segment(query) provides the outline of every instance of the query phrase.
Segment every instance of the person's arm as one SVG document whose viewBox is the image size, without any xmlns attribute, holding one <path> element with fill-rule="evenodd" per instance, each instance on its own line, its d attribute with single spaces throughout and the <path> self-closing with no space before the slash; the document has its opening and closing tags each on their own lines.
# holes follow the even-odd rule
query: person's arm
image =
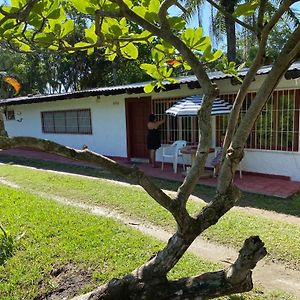
<svg viewBox="0 0 300 300">
<path fill-rule="evenodd" d="M 165 117 L 161 120 L 156 122 L 157 124 L 157 126 L 159 126 L 163 124 L 166 120 L 166 117 Z"/>
</svg>

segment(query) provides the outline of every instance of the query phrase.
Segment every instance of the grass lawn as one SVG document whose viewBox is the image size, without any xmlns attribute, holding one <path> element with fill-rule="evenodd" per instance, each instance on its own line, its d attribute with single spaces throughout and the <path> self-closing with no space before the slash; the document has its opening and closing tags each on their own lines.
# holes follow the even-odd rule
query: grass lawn
<svg viewBox="0 0 300 300">
<path fill-rule="evenodd" d="M 67 198 L 75 201 L 104 206 L 118 210 L 128 215 L 132 215 L 141 220 L 147 220 L 170 230 L 174 228 L 175 224 L 171 215 L 155 202 L 139 188 L 134 186 L 126 186 L 103 180 L 92 180 L 92 179 L 59 174 L 8 165 L 0 165 L 1 176 L 18 184 L 29 191 L 42 192 L 46 195 L 54 195 Z M 218 223 L 207 230 L 203 236 L 212 241 L 231 246 L 239 250 L 245 239 L 251 235 L 259 235 L 265 243 L 269 254 L 267 259 L 278 260 L 293 268 L 300 269 L 300 227 L 276 220 L 269 219 L 261 216 L 257 216 L 244 212 L 232 210 L 223 217 Z M 203 207 L 204 202 L 189 201 L 189 211 L 194 212 Z"/>
<path fill-rule="evenodd" d="M 78 290 L 73 291 L 72 295 L 86 291 L 114 277 L 119 277 L 129 272 L 151 257 L 153 253 L 162 247 L 162 243 L 150 238 L 111 219 L 92 215 L 84 211 L 65 206 L 29 193 L 0 185 L 0 198 L 1 224 L 14 236 L 24 232 L 24 236 L 18 243 L 13 257 L 8 259 L 5 265 L 0 266 L 0 300 L 33 299 L 38 296 L 60 288 L 61 282 L 57 271 L 64 266 L 68 266 L 66 274 L 69 280 L 81 274 L 83 279 L 74 283 Z M 196 275 L 201 272 L 216 270 L 220 267 L 191 255 L 186 255 L 169 276 L 174 279 L 184 276 Z M 225 297 L 221 299 L 242 300 L 293 300 L 291 296 L 279 292 L 267 293 L 257 289 L 249 293 L 239 296 Z M 57 177 L 49 181 L 49 183 L 66 178 Z M 27 176 L 32 175 L 37 171 L 30 170 Z M 20 169 L 14 169 L 16 174 L 22 173 Z M 98 188 L 102 190 L 102 183 L 98 182 Z M 1 172 L 5 170 L 1 166 Z M 35 181 L 34 175 L 31 181 Z"/>
<path fill-rule="evenodd" d="M 57 162 L 46 161 L 35 159 L 4 155 L 0 155 L 0 162 L 11 164 L 16 164 L 35 167 L 41 169 L 46 169 L 66 172 L 102 178 L 119 180 L 120 181 L 125 181 L 124 178 L 117 177 L 108 172 L 107 171 L 91 167 L 84 167 L 82 166 L 65 164 Z M 262 209 L 273 211 L 280 213 L 288 214 L 300 217 L 300 193 L 299 193 L 288 199 L 283 199 L 276 197 L 260 195 L 259 194 L 243 193 L 243 197 L 239 205 L 242 206 L 247 206 Z M 197 185 L 193 194 L 201 198 L 206 201 L 210 201 L 214 195 L 215 189 L 211 187 Z M 155 182 L 161 187 L 165 189 L 176 191 L 180 183 L 172 181 L 159 179 L 154 179 Z"/>
</svg>

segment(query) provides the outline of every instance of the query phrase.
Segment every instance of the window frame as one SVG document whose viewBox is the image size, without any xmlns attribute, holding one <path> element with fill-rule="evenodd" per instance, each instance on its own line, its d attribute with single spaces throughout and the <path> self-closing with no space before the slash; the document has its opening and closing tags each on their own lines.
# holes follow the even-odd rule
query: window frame
<svg viewBox="0 0 300 300">
<path fill-rule="evenodd" d="M 89 109 L 74 109 L 64 110 L 46 111 L 42 111 L 41 114 L 41 120 L 42 132 L 46 134 L 65 134 L 88 135 L 92 135 L 93 133 L 92 126 L 91 109 L 87 108 Z M 80 112 L 88 112 L 88 118 L 87 118 L 89 122 L 89 130 L 85 132 L 82 132 L 82 130 L 80 130 L 79 118 L 78 113 Z M 67 113 L 72 113 L 76 112 L 76 114 L 77 130 L 73 132 L 67 130 L 67 124 L 66 126 L 67 120 Z M 56 129 L 55 126 L 55 120 L 54 118 L 56 113 L 59 114 L 63 113 L 64 114 L 64 118 L 63 119 L 65 128 L 64 131 Z M 53 116 L 53 130 L 49 129 L 48 130 L 45 124 L 45 115 L 47 114 L 52 114 Z"/>
<path fill-rule="evenodd" d="M 299 118 L 300 96 L 300 89 L 283 89 L 281 90 L 275 90 L 272 94 L 255 122 L 245 145 L 245 149 L 252 150 L 256 150 L 288 152 L 299 152 Z M 224 129 L 225 120 L 226 116 L 216 116 L 216 145 L 219 145 L 220 141 L 220 136 Z M 257 94 L 254 92 L 249 92 L 246 97 L 241 110 L 241 116 L 245 114 L 248 108 Z M 292 113 L 291 118 L 287 117 L 287 121 L 292 120 L 292 130 L 284 130 L 285 124 L 283 124 L 284 116 Z M 219 97 L 232 104 L 236 94 L 225 94 Z M 290 141 L 287 136 L 289 133 L 291 137 L 291 146 L 289 145 Z M 286 136 L 284 146 L 282 142 L 284 136 Z M 290 107 L 290 102 L 293 101 L 293 108 Z M 272 120 L 268 123 L 268 114 Z M 282 101 L 283 105 L 279 105 L 279 101 Z M 270 130 L 266 130 L 267 126 L 270 126 Z M 279 134 L 281 136 L 280 145 L 279 142 Z M 265 135 L 269 136 L 269 139 L 264 137 Z M 288 101 L 284 99 L 288 96 Z M 286 122 L 286 127 L 289 125 Z M 287 102 L 287 104 L 283 102 L 283 101 Z M 262 122 L 264 122 L 264 127 Z"/>
</svg>

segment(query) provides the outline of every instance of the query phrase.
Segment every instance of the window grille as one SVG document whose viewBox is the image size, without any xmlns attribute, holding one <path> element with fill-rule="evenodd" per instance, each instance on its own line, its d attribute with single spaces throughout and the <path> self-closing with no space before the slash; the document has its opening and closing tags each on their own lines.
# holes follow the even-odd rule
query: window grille
<svg viewBox="0 0 300 300">
<path fill-rule="evenodd" d="M 198 136 L 198 128 L 197 117 L 175 117 L 167 115 L 166 117 L 166 121 L 161 127 L 161 139 L 162 143 L 166 144 L 170 144 L 177 140 L 186 140 L 190 144 L 197 144 L 199 139 Z M 152 103 L 154 112 L 158 120 L 163 118 L 166 110 L 178 101 L 184 97 L 173 97 L 175 98 L 161 99 L 154 99 Z"/>
<path fill-rule="evenodd" d="M 283 90 L 281 91 L 274 91 L 262 110 L 255 123 L 249 136 L 245 148 L 252 149 L 276 150 L 281 151 L 299 151 L 299 117 L 300 97 L 295 95 L 300 95 L 299 90 Z M 221 133 L 225 132 L 228 121 L 228 116 L 216 116 L 216 131 L 217 143 L 219 146 Z M 248 93 L 242 107 L 240 115 L 241 120 L 249 108 L 251 103 L 254 99 L 256 93 Z M 234 99 L 235 95 L 231 94 L 232 95 L 220 95 L 220 98 L 232 103 Z"/>
<path fill-rule="evenodd" d="M 52 111 L 42 112 L 41 115 L 42 125 L 42 129 L 44 133 L 79 134 L 92 134 L 91 113 L 90 109 L 83 109 L 79 110 L 72 110 Z"/>
<path fill-rule="evenodd" d="M 278 150 L 281 151 L 299 151 L 299 121 L 300 99 L 300 90 L 283 90 L 281 91 L 275 91 L 267 102 L 255 123 L 246 143 L 246 148 L 251 149 Z M 197 144 L 199 140 L 197 117 L 177 117 L 167 116 L 167 120 L 161 127 L 161 133 L 162 143 L 171 143 L 177 140 L 185 140 L 190 144 Z M 160 120 L 163 116 L 165 111 L 183 97 L 178 98 L 174 98 L 164 99 L 154 99 L 152 103 L 154 112 Z M 229 115 L 216 116 L 216 145 L 220 147 L 221 136 L 226 130 Z M 247 94 L 240 113 L 240 120 L 245 115 L 255 97 L 255 93 L 252 92 Z M 218 97 L 230 103 L 233 103 L 236 95 L 234 94 L 223 94 Z"/>
</svg>

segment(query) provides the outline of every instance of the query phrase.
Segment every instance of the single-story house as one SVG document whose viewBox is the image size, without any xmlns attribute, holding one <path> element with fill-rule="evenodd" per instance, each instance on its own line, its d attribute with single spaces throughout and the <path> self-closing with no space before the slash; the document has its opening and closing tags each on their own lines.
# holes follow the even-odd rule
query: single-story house
<svg viewBox="0 0 300 300">
<path fill-rule="evenodd" d="M 126 159 L 148 159 L 148 152 L 146 146 L 147 123 L 149 114 L 153 112 L 160 118 L 168 108 L 180 99 L 186 96 L 201 94 L 202 90 L 195 76 L 187 76 L 179 78 L 179 83 L 174 84 L 168 83 L 164 91 L 153 91 L 150 95 L 143 92 L 144 83 L 139 83 L 117 86 L 98 88 L 67 93 L 44 95 L 32 95 L 0 100 L 0 106 L 4 107 L 5 117 L 5 126 L 9 136 L 31 136 L 54 141 L 80 150 L 85 143 L 91 150 L 113 158 Z M 299 112 L 300 104 L 300 62 L 296 62 L 289 69 L 268 101 L 256 122 L 246 145 L 245 156 L 242 162 L 243 171 L 287 176 L 294 180 L 300 181 L 300 138 L 299 134 L 300 118 Z M 185 140 L 190 144 L 197 144 L 198 138 L 196 117 L 176 117 L 168 116 L 167 120 L 161 129 L 163 144 L 169 144 L 176 140 Z M 219 72 L 213 72 L 208 75 L 218 85 L 220 92 L 220 98 L 230 102 L 234 99 L 240 84 L 230 76 Z M 252 84 L 242 109 L 241 116 L 246 112 L 258 88 L 265 77 L 271 70 L 271 66 L 265 66 L 258 71 L 255 80 Z M 221 134 L 225 129 L 228 116 L 223 115 L 211 117 L 213 132 L 213 147 L 219 144 Z M 240 76 L 244 76 L 246 71 L 241 71 Z M 156 158 L 160 160 L 160 150 Z"/>
</svg>

